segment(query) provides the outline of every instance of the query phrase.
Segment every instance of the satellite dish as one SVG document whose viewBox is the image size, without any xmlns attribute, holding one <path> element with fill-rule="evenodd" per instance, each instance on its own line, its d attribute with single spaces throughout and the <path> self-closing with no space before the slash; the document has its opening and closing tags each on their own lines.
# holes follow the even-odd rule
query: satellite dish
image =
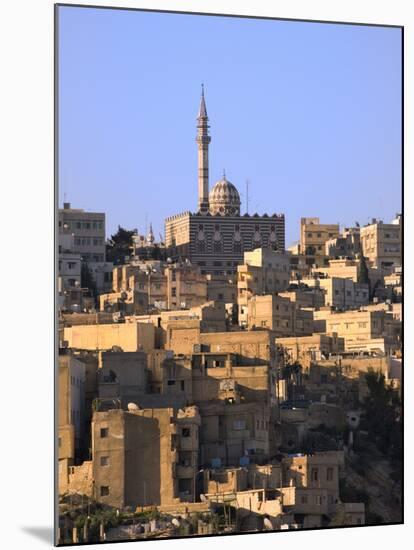
<svg viewBox="0 0 414 550">
<path fill-rule="evenodd" d="M 173 518 L 171 522 L 175 527 L 180 527 L 180 523 L 178 519 L 174 518 Z"/>
<path fill-rule="evenodd" d="M 206 502 L 207 501 L 207 497 L 203 494 L 200 494 L 200 499 L 202 502 Z"/>
<path fill-rule="evenodd" d="M 266 530 L 273 530 L 273 526 L 269 518 L 264 518 L 264 519 L 263 523 Z"/>
<path fill-rule="evenodd" d="M 129 411 L 135 411 L 139 410 L 139 409 L 138 405 L 132 402 L 130 403 L 128 403 L 127 407 Z"/>
</svg>

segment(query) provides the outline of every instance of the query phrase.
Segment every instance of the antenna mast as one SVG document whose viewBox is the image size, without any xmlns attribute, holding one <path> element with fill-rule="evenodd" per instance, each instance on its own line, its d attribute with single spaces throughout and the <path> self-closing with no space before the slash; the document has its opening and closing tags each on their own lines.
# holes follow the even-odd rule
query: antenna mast
<svg viewBox="0 0 414 550">
<path fill-rule="evenodd" d="M 246 179 L 246 211 L 247 215 L 249 211 L 249 186 L 250 184 L 249 179 Z"/>
</svg>

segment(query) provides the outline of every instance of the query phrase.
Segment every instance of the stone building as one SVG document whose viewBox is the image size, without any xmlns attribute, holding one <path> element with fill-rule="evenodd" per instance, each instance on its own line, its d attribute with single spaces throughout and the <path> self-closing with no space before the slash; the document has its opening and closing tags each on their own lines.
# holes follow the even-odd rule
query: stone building
<svg viewBox="0 0 414 550">
<path fill-rule="evenodd" d="M 230 353 L 203 352 L 192 354 L 191 359 L 192 391 L 192 399 L 198 404 L 205 402 L 215 402 L 222 401 L 235 404 L 253 402 L 263 402 L 273 405 L 276 401 L 276 371 L 270 365 L 257 365 L 253 366 L 237 364 L 237 355 Z"/>
<path fill-rule="evenodd" d="M 107 402 L 112 409 L 115 401 L 119 401 L 121 408 L 126 409 L 129 402 L 137 402 L 139 396 L 144 395 L 149 390 L 149 371 L 147 365 L 147 355 L 144 351 L 126 352 L 109 351 L 99 353 L 99 368 L 97 372 L 98 398 L 103 402 Z"/>
<path fill-rule="evenodd" d="M 82 350 L 98 351 L 99 350 L 109 350 L 116 346 L 120 347 L 123 351 L 128 352 L 143 350 L 145 351 L 154 349 L 155 345 L 155 329 L 153 325 L 149 323 L 127 322 L 129 323 L 119 323 L 71 326 L 63 328 L 63 340 L 66 347 Z"/>
<path fill-rule="evenodd" d="M 237 268 L 237 292 L 238 314 L 239 325 L 247 326 L 248 300 L 255 295 L 270 294 L 283 291 L 288 288 L 290 276 L 290 261 L 288 255 L 268 249 L 260 248 L 244 254 L 244 263 Z"/>
<path fill-rule="evenodd" d="M 202 273 L 211 273 L 215 275 L 233 275 L 237 270 L 237 265 L 242 263 L 244 252 L 260 247 L 283 251 L 285 247 L 285 220 L 283 214 L 242 214 L 240 208 L 241 201 L 236 187 L 227 179 L 225 173 L 209 192 L 209 176 L 208 149 L 210 141 L 207 111 L 203 91 L 199 110 L 196 141 L 198 145 L 198 211 L 194 213 L 187 211 L 167 218 L 165 223 L 166 243 L 168 254 L 172 259 L 187 258 L 194 264 L 200 266 Z"/>
<path fill-rule="evenodd" d="M 388 313 L 383 310 L 375 310 L 365 309 L 357 311 L 335 312 L 328 309 L 322 309 L 314 312 L 314 322 L 315 332 L 330 333 L 336 332 L 339 337 L 344 338 L 345 344 L 345 350 L 371 350 L 376 348 L 384 350 L 388 353 L 401 347 L 401 321 L 393 317 L 392 312 Z"/>
<path fill-rule="evenodd" d="M 172 408 L 152 409 L 140 409 L 131 405 L 128 411 L 117 409 L 94 413 L 92 425 L 92 453 L 95 499 L 99 502 L 119 508 L 155 505 L 166 505 L 194 499 L 194 480 L 198 467 L 198 432 L 200 421 L 197 407 L 192 407 L 176 412 Z"/>
<path fill-rule="evenodd" d="M 305 279 L 301 281 L 311 287 L 320 288 L 324 294 L 324 306 L 329 306 L 343 310 L 363 306 L 369 303 L 369 284 L 356 282 L 351 279 L 340 277 L 316 277 L 316 275 L 311 279 Z"/>
<path fill-rule="evenodd" d="M 379 220 L 373 219 L 371 224 L 361 227 L 361 246 L 363 254 L 374 267 L 385 268 L 390 268 L 401 265 L 402 257 L 402 218 L 399 214 L 396 219 L 390 224 L 386 224 Z"/>
<path fill-rule="evenodd" d="M 314 217 L 312 218 L 301 218 L 300 231 L 300 252 L 306 256 L 323 257 L 326 255 L 325 249 L 325 245 L 328 240 L 333 238 L 339 236 L 339 224 L 321 224 L 318 217 Z"/>
<path fill-rule="evenodd" d="M 208 298 L 208 282 L 206 277 L 201 274 L 199 267 L 188 262 L 177 262 L 173 264 L 169 263 L 148 261 L 138 264 L 132 264 L 115 267 L 113 271 L 113 292 L 100 296 L 100 310 L 111 307 L 122 311 L 122 299 L 125 304 L 124 310 L 127 314 L 148 312 L 152 310 L 169 310 L 186 309 L 203 304 Z"/>
<path fill-rule="evenodd" d="M 331 355 L 337 355 L 344 351 L 344 339 L 339 337 L 335 334 L 314 334 L 310 336 L 294 337 L 277 337 L 276 343 L 283 351 L 287 361 L 291 363 L 299 362 L 304 369 L 309 369 L 312 362 L 320 360 L 324 357 L 327 358 Z"/>
<path fill-rule="evenodd" d="M 58 218 L 59 234 L 67 235 L 68 234 L 73 235 L 74 241 L 74 253 L 80 254 L 83 260 L 88 262 L 105 262 L 106 257 L 105 246 L 105 214 L 101 213 L 87 212 L 81 209 L 72 209 L 70 203 L 65 202 L 63 209 L 59 209 Z"/>
<path fill-rule="evenodd" d="M 331 258 L 338 258 L 342 257 L 353 258 L 357 257 L 361 252 L 360 227 L 345 228 L 340 235 L 329 239 L 325 243 L 325 254 Z"/>
<path fill-rule="evenodd" d="M 304 308 L 317 309 L 325 305 L 325 293 L 323 289 L 314 286 L 310 286 L 301 283 L 299 284 L 291 283 L 288 290 L 283 292 L 279 292 L 279 296 L 289 299 L 291 302 L 295 302 L 299 308 Z"/>
<path fill-rule="evenodd" d="M 70 354 L 59 354 L 57 406 L 58 442 L 57 450 L 58 456 L 58 476 L 59 492 L 63 493 L 68 489 L 70 468 L 80 461 L 84 444 L 85 424 L 85 366 Z"/>
<path fill-rule="evenodd" d="M 276 295 L 266 295 L 262 296 L 253 296 L 248 303 L 248 316 L 247 323 L 249 329 L 269 329 L 275 332 L 277 336 L 304 336 L 313 334 L 313 311 L 301 309 L 293 302 L 286 298 Z"/>
<path fill-rule="evenodd" d="M 250 461 L 262 464 L 268 460 L 274 438 L 270 407 L 262 402 L 257 402 L 238 404 L 228 404 L 223 401 L 218 403 L 202 402 L 199 406 L 200 414 L 202 418 L 200 440 L 200 462 L 202 467 L 221 466 L 238 466 L 243 457 L 248 456 Z"/>
</svg>

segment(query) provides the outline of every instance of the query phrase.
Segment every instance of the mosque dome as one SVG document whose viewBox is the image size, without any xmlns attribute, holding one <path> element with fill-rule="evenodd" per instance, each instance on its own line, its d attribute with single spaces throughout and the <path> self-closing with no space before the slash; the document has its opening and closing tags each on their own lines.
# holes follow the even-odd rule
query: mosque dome
<svg viewBox="0 0 414 550">
<path fill-rule="evenodd" d="M 211 214 L 218 214 L 224 216 L 240 216 L 240 205 L 241 203 L 239 194 L 236 187 L 231 182 L 227 180 L 225 174 L 224 174 L 222 179 L 217 182 L 211 190 L 209 194 L 209 209 Z"/>
</svg>

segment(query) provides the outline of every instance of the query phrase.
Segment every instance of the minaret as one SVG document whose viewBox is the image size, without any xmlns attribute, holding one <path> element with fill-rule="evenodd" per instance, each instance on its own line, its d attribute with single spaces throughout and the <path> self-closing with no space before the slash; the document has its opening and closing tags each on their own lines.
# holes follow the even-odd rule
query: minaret
<svg viewBox="0 0 414 550">
<path fill-rule="evenodd" d="M 202 91 L 199 112 L 197 119 L 197 134 L 196 141 L 198 144 L 198 207 L 199 211 L 204 213 L 208 211 L 209 207 L 209 179 L 208 156 L 208 148 L 211 138 L 208 134 L 208 119 L 204 95 L 204 87 L 202 83 Z"/>
</svg>

